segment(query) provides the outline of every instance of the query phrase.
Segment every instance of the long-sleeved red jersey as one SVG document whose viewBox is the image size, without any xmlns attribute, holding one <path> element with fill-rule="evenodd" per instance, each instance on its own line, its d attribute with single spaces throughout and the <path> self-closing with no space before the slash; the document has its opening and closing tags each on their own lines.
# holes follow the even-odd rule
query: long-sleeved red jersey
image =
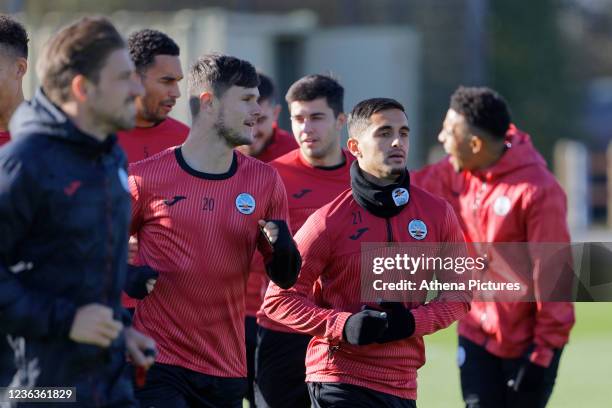
<svg viewBox="0 0 612 408">
<path fill-rule="evenodd" d="M 309 216 L 324 205 L 330 202 L 350 186 L 350 167 L 355 158 L 347 151 L 343 149 L 344 164 L 331 169 L 323 169 L 315 167 L 304 160 L 299 149 L 297 149 L 269 163 L 278 171 L 287 191 L 292 234 L 295 235 L 305 222 Z M 257 316 L 259 325 L 268 329 L 285 332 L 294 332 L 291 329 L 268 318 L 263 311 L 259 309 Z M 264 294 L 268 284 L 268 280 L 263 270 L 263 264 L 260 260 L 252 271 L 265 279 L 259 300 L 258 309 L 262 302 Z"/>
<path fill-rule="evenodd" d="M 209 375 L 224 377 L 246 377 L 245 325 L 244 297 L 249 265 L 256 248 L 268 244 L 260 231 L 258 219 L 288 220 L 287 200 L 283 184 L 275 169 L 260 161 L 235 152 L 230 170 L 224 174 L 207 174 L 195 171 L 187 165 L 181 153 L 181 148 L 172 148 L 130 166 L 129 185 L 133 203 L 131 233 L 137 235 L 139 242 L 138 260 L 159 272 L 155 289 L 138 304 L 134 318 L 135 327 L 155 339 L 159 351 L 157 362 L 178 366 Z"/>
<path fill-rule="evenodd" d="M 247 283 L 246 294 L 246 316 L 255 317 L 263 298 L 263 293 L 267 285 L 267 277 L 263 268 L 263 259 L 256 253 L 253 258 L 251 270 Z M 259 160 L 268 163 L 290 152 L 298 147 L 297 143 L 292 134 L 280 128 L 275 124 L 273 128 L 273 134 L 270 143 L 260 155 L 256 157 Z"/>
<path fill-rule="evenodd" d="M 412 182 L 445 199 L 453 206 L 460 219 L 467 239 L 473 242 L 543 242 L 568 243 L 570 239 L 566 222 L 566 197 L 561 187 L 546 167 L 545 161 L 533 146 L 528 135 L 511 126 L 507 135 L 508 148 L 497 163 L 484 170 L 455 172 L 447 158 L 410 174 Z M 459 334 L 483 346 L 494 355 L 504 358 L 520 357 L 534 343 L 535 349 L 530 357 L 531 361 L 543 366 L 549 366 L 553 353 L 552 348 L 559 348 L 567 343 L 574 320 L 574 304 L 567 302 L 498 302 L 473 302 L 470 313 L 459 324 Z M 526 252 L 525 259 L 532 258 L 530 264 L 538 266 L 537 254 Z M 535 277 L 540 271 L 533 271 Z"/>
<path fill-rule="evenodd" d="M 156 126 L 144 128 L 135 128 L 125 131 L 117 132 L 118 142 L 123 149 L 128 159 L 128 163 L 133 163 L 139 161 L 156 154 L 171 147 L 182 144 L 189 134 L 189 127 L 181 122 L 169 117 Z M 131 298 L 122 292 L 122 303 L 125 308 L 135 308 L 138 300 Z"/>
<path fill-rule="evenodd" d="M 423 336 L 444 328 L 465 314 L 469 307 L 469 293 L 440 291 L 437 298 L 425 304 L 423 299 L 410 305 L 416 324 L 415 333 L 409 338 L 384 344 L 356 346 L 343 341 L 343 330 L 346 321 L 352 314 L 361 311 L 361 244 L 368 242 L 464 242 L 461 230 L 453 210 L 446 202 L 416 187 L 411 187 L 408 205 L 392 218 L 379 218 L 369 213 L 356 202 L 350 189 L 311 215 L 295 237 L 303 259 L 302 268 L 297 283 L 290 290 L 282 290 L 271 282 L 262 307 L 269 317 L 295 330 L 314 336 L 309 345 L 306 358 L 306 382 L 340 382 L 364 387 L 409 399 L 416 399 L 417 381 L 417 369 L 425 363 Z M 409 231 L 409 225 L 420 220 L 426 229 L 426 235 L 415 239 Z M 452 281 L 454 276 L 438 276 L 439 280 Z"/>
</svg>

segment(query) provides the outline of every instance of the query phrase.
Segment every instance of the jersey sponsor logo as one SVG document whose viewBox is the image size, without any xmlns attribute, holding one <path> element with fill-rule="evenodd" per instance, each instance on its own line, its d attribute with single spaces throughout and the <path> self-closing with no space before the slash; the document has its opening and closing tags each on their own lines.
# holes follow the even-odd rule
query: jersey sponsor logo
<svg viewBox="0 0 612 408">
<path fill-rule="evenodd" d="M 424 239 L 427 235 L 427 226 L 422 220 L 418 219 L 414 219 L 410 221 L 408 227 L 408 231 L 411 236 L 415 239 L 420 240 Z"/>
<path fill-rule="evenodd" d="M 397 188 L 392 191 L 392 197 L 395 204 L 398 207 L 406 204 L 409 200 L 409 193 L 407 189 L 403 188 Z"/>
<path fill-rule="evenodd" d="M 163 201 L 164 204 L 168 206 L 172 206 L 178 202 L 187 198 L 186 196 L 178 195 L 176 196 L 175 196 L 171 199 L 167 199 Z"/>
<path fill-rule="evenodd" d="M 500 216 L 504 216 L 508 214 L 511 208 L 511 200 L 506 196 L 499 196 L 495 201 L 493 207 L 494 213 Z"/>
<path fill-rule="evenodd" d="M 294 193 L 293 196 L 294 198 L 299 199 L 303 197 L 307 194 L 313 191 L 309 189 L 303 189 L 298 193 Z"/>
<path fill-rule="evenodd" d="M 236 197 L 235 204 L 238 211 L 243 214 L 247 215 L 252 214 L 255 210 L 256 204 L 255 200 L 253 196 L 247 193 L 241 193 Z"/>
<path fill-rule="evenodd" d="M 357 230 L 356 233 L 348 237 L 352 240 L 358 240 L 363 234 L 369 230 L 369 228 L 361 228 Z"/>
<path fill-rule="evenodd" d="M 123 187 L 125 191 L 129 193 L 128 177 L 127 173 L 124 168 L 119 168 L 118 171 L 118 177 L 122 186 Z"/>
<path fill-rule="evenodd" d="M 72 181 L 69 185 L 64 188 L 64 193 L 69 197 L 73 196 L 76 192 L 81 186 L 82 185 L 81 181 L 75 180 L 76 181 Z"/>
</svg>

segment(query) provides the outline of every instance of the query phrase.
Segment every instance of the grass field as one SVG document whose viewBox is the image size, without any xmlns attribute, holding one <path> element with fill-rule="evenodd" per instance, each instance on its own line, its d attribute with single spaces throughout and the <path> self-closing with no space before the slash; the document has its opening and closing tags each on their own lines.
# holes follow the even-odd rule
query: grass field
<svg viewBox="0 0 612 408">
<path fill-rule="evenodd" d="M 570 343 L 566 346 L 562 358 L 556 386 L 548 407 L 553 408 L 603 408 L 612 407 L 612 303 L 576 303 L 576 324 L 571 334 Z M 444 331 L 426 337 L 427 363 L 419 372 L 419 397 L 417 403 L 420 408 L 446 408 L 463 406 L 462 402 L 455 356 L 456 346 L 456 328 L 454 326 Z"/>
</svg>

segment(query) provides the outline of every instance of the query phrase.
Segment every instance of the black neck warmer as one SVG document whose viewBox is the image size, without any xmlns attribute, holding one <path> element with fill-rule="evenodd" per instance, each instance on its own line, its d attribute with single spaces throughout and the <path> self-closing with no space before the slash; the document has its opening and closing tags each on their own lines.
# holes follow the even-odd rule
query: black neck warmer
<svg viewBox="0 0 612 408">
<path fill-rule="evenodd" d="M 385 186 L 379 186 L 367 180 L 359 166 L 357 161 L 353 161 L 350 170 L 352 193 L 354 198 L 360 206 L 375 216 L 382 218 L 390 218 L 400 213 L 403 208 L 407 205 L 409 201 L 410 179 L 408 171 L 404 170 L 395 183 Z"/>
</svg>

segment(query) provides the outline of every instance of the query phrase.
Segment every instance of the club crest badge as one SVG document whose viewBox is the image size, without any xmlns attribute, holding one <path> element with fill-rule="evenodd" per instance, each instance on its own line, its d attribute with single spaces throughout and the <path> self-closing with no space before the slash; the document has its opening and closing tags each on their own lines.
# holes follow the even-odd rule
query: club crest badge
<svg viewBox="0 0 612 408">
<path fill-rule="evenodd" d="M 511 203 L 510 199 L 506 196 L 499 196 L 495 201 L 493 207 L 494 213 L 498 215 L 499 216 L 504 216 L 508 214 L 511 208 Z"/>
<path fill-rule="evenodd" d="M 395 204 L 398 207 L 406 204 L 409 200 L 409 193 L 407 189 L 403 188 L 397 188 L 392 191 L 392 197 Z"/>
<path fill-rule="evenodd" d="M 256 203 L 254 197 L 247 193 L 241 193 L 236 197 L 235 204 L 238 211 L 243 214 L 248 215 L 252 214 L 255 210 Z"/>
<path fill-rule="evenodd" d="M 424 239 L 427 235 L 427 228 L 425 223 L 421 220 L 417 219 L 413 219 L 408 226 L 408 231 L 411 236 L 416 240 L 420 240 Z"/>
<path fill-rule="evenodd" d="M 118 177 L 121 184 L 125 191 L 129 193 L 128 177 L 127 173 L 123 168 L 119 168 L 118 171 Z"/>
</svg>

